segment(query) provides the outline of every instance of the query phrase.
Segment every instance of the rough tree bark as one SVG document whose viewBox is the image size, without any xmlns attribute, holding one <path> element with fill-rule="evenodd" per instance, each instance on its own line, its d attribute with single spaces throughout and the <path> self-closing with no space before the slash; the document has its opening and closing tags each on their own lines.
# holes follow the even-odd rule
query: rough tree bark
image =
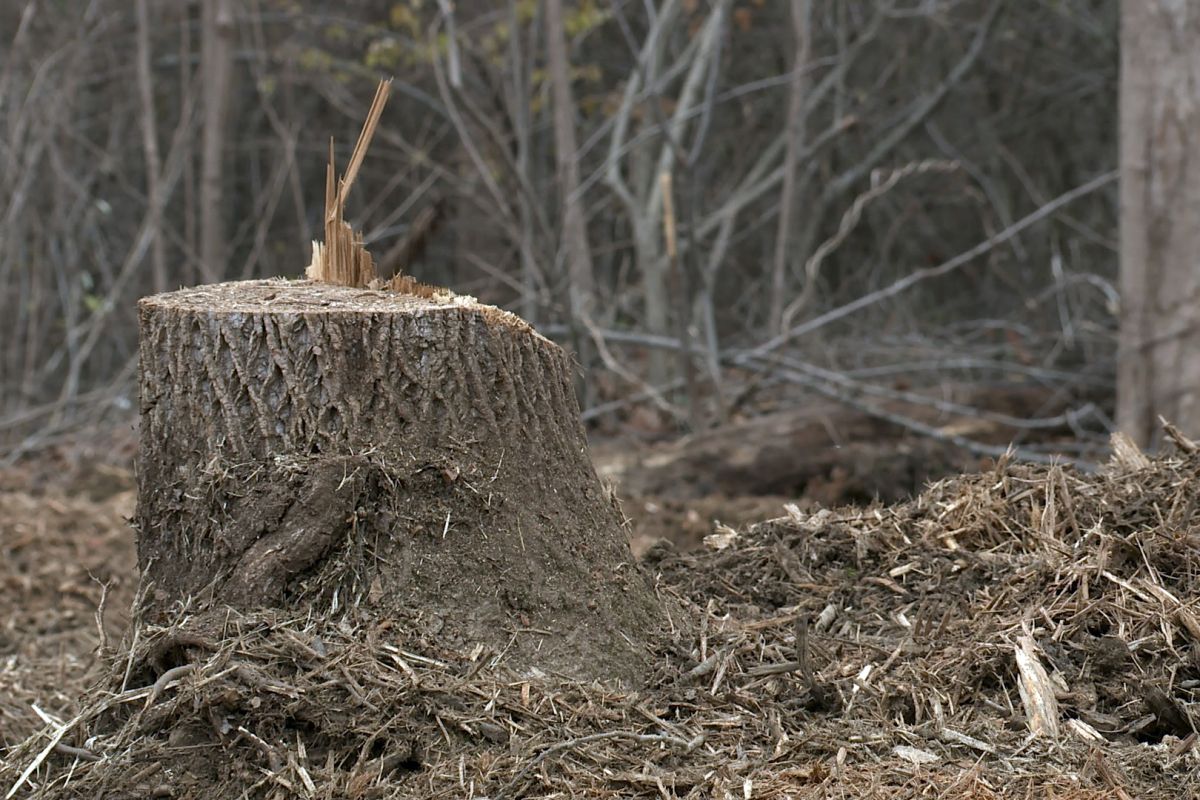
<svg viewBox="0 0 1200 800">
<path fill-rule="evenodd" d="M 1200 230 L 1194 221 L 1200 212 L 1200 149 L 1194 140 L 1200 125 L 1200 52 L 1194 45 L 1200 37 L 1200 6 L 1176 0 L 1126 0 L 1122 3 L 1120 112 L 1121 208 L 1120 226 L 1121 292 L 1121 325 L 1118 365 L 1118 426 L 1144 448 L 1154 444 L 1161 415 L 1192 437 L 1200 434 Z"/>
<path fill-rule="evenodd" d="M 662 612 L 646 578 L 633 562 L 619 509 L 591 467 L 565 353 L 515 316 L 447 293 L 409 294 L 274 280 L 208 286 L 150 297 L 141 301 L 141 426 L 136 523 L 140 566 L 150 586 L 143 610 L 154 617 L 184 602 L 191 608 L 284 607 L 327 613 L 353 608 L 436 634 L 449 645 L 489 645 L 520 665 L 554 669 L 586 677 L 638 678 Z"/>
</svg>

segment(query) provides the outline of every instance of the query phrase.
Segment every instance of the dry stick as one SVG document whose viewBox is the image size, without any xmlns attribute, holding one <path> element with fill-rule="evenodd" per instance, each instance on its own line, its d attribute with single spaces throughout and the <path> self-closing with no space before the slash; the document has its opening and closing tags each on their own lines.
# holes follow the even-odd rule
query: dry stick
<svg viewBox="0 0 1200 800">
<path fill-rule="evenodd" d="M 575 125 L 575 103 L 571 85 L 562 0 L 546 0 L 544 14 L 545 40 L 553 106 L 552 121 L 555 157 L 555 171 L 561 211 L 561 253 L 566 269 L 566 295 L 573 329 L 572 342 L 583 370 L 575 375 L 575 386 L 578 395 L 586 400 L 594 396 L 595 388 L 585 377 L 594 360 L 588 348 L 590 341 L 584 328 L 594 314 L 596 293 L 594 265 L 588 235 L 588 227 L 579 187 L 578 149 Z"/>
<path fill-rule="evenodd" d="M 835 389 L 792 370 L 781 370 L 775 367 L 775 374 L 788 378 L 832 399 L 870 415 L 933 439 L 950 443 L 975 454 L 996 458 L 1006 455 L 1014 455 L 1022 460 L 1042 464 L 1072 464 L 1078 469 L 1093 473 L 1098 467 L 1095 463 L 1062 455 L 1049 455 L 1011 446 L 1004 447 L 984 444 L 957 434 L 950 433 L 906 416 L 885 411 L 849 397 Z M 774 366 L 767 362 L 765 368 Z M 741 366 L 753 367 L 753 363 Z"/>
<path fill-rule="evenodd" d="M 787 344 L 792 338 L 809 333 L 883 300 L 900 294 L 918 283 L 950 273 L 1009 240 L 1027 228 L 1052 214 L 1060 208 L 1115 181 L 1120 171 L 1114 170 L 1103 174 L 1061 195 L 980 244 L 937 266 L 918 270 L 882 289 L 870 293 L 800 324 L 737 356 L 734 361 L 742 366 L 747 361 L 767 354 Z"/>
<path fill-rule="evenodd" d="M 940 105 L 952 88 L 960 82 L 981 56 L 993 25 L 1004 4 L 999 0 L 995 0 L 983 19 L 968 51 L 953 67 L 939 85 L 913 102 L 907 115 L 888 130 L 863 159 L 826 184 L 810 211 L 810 220 L 818 219 L 829 204 L 870 172 Z M 810 297 L 816 271 L 822 262 L 810 258 L 804 267 L 810 276 L 798 301 L 803 306 Z M 831 75 L 839 85 L 847 69 L 844 62 Z M 872 21 L 870 28 L 872 33 L 859 39 L 869 38 L 885 14 L 882 8 Z M 773 298 L 772 306 L 778 309 L 783 300 Z M 782 321 L 772 314 L 771 325 L 776 326 Z M 775 172 L 772 177 L 783 172 L 786 165 Z M 805 239 L 814 235 L 811 229 Z M 842 118 L 839 111 L 834 118 Z"/>
<path fill-rule="evenodd" d="M 7 93 L 11 79 L 17 71 L 16 66 L 20 61 L 15 56 L 26 43 L 29 30 L 37 8 L 37 4 L 30 2 L 25 5 L 14 34 L 8 45 L 7 51 L 9 55 L 6 61 L 3 71 L 0 71 L 0 97 Z"/>
<path fill-rule="evenodd" d="M 809 660 L 808 633 L 808 619 L 806 615 L 802 614 L 795 619 L 795 649 L 799 668 L 811 695 L 816 693 L 815 682 Z"/>
<path fill-rule="evenodd" d="M 783 332 L 756 347 L 728 357 L 736 366 L 745 367 L 787 344 L 794 337 L 809 333 L 881 301 L 902 293 L 917 284 L 953 271 L 1001 245 L 1069 203 L 1107 186 L 1117 179 L 1118 170 L 1112 170 L 1062 194 L 1003 230 L 943 263 L 914 272 L 883 288 L 853 300 Z M 603 337 L 617 341 L 621 339 L 654 347 L 679 348 L 683 344 L 668 337 L 644 335 L 621 334 L 605 331 Z"/>
<path fill-rule="evenodd" d="M 56 723 L 34 705 L 35 712 L 50 724 L 57 728 L 47 745 L 38 754 L 5 795 L 4 800 L 10 800 L 20 788 L 41 765 L 50 752 L 57 752 L 87 761 L 100 761 L 101 757 L 87 749 L 66 745 L 61 742 L 62 738 L 79 723 L 89 717 L 95 717 L 117 703 L 130 699 L 135 699 L 148 690 L 138 690 L 113 697 L 102 702 L 99 706 L 84 710 L 66 723 Z M 29 741 L 39 735 L 35 734 Z"/>
<path fill-rule="evenodd" d="M 534 253 L 535 232 L 534 223 L 542 204 L 535 203 L 525 181 L 530 173 L 531 137 L 531 92 L 526 89 L 528 72 L 525 65 L 532 62 L 533 53 L 527 62 L 523 57 L 524 48 L 521 44 L 520 19 L 515 0 L 508 0 L 509 48 L 510 73 L 512 77 L 512 105 L 510 115 L 514 156 L 509 166 L 520 181 L 521 189 L 517 196 L 517 224 L 514 239 L 519 255 L 521 280 L 518 295 L 521 299 L 521 316 L 533 325 L 538 322 L 537 286 L 540 273 Z M 508 148 L 500 148 L 501 152 L 509 153 Z"/>
<path fill-rule="evenodd" d="M 10 800 L 40 766 L 51 752 L 58 751 L 87 760 L 89 751 L 61 744 L 61 741 L 69 731 L 86 718 L 94 718 L 116 705 L 147 697 L 153 699 L 172 681 L 195 669 L 195 665 L 183 665 L 163 674 L 153 686 L 127 691 L 123 689 L 119 694 L 111 696 L 77 715 L 57 728 L 46 745 L 23 772 L 6 794 L 3 800 Z M 138 628 L 135 628 L 134 642 L 131 646 L 129 663 L 132 664 L 133 650 L 136 646 Z M 128 681 L 128 665 L 125 680 Z"/>
<path fill-rule="evenodd" d="M 380 82 L 374 98 L 345 174 L 341 182 L 339 196 L 340 201 L 344 203 L 355 180 L 370 143 L 374 135 L 381 115 L 390 94 L 392 81 L 388 79 Z"/>
<path fill-rule="evenodd" d="M 1174 425 L 1168 421 L 1161 415 L 1159 415 L 1159 421 L 1164 431 L 1165 437 L 1172 442 L 1182 451 L 1186 453 L 1192 453 L 1197 451 L 1200 447 L 1197 443 L 1186 436 Z"/>
<path fill-rule="evenodd" d="M 646 394 L 659 409 L 669 414 L 674 418 L 681 419 L 684 414 L 666 399 L 661 390 L 649 383 L 641 380 L 634 374 L 619 363 L 612 355 L 607 346 L 605 335 L 595 325 L 589 317 L 583 317 L 580 321 L 595 345 L 602 362 L 610 371 L 634 385 L 640 386 L 642 391 Z"/>
<path fill-rule="evenodd" d="M 685 384 L 684 379 L 677 379 L 659 388 L 650 387 L 619 399 L 598 404 L 583 410 L 580 415 L 582 421 L 586 422 L 604 415 L 636 404 L 646 400 L 653 400 L 657 397 L 661 397 L 663 392 L 671 392 L 682 388 Z"/>
<path fill-rule="evenodd" d="M 1059 735 L 1059 708 L 1048 673 L 1037 657 L 1036 646 L 1031 636 L 1020 636 L 1014 648 L 1014 652 L 1019 679 L 1018 686 L 1025 712 L 1027 724 L 1031 734 L 1035 736 L 1047 736 L 1052 739 L 1057 739 Z"/>
<path fill-rule="evenodd" d="M 439 94 L 445 106 L 445 114 L 453 126 L 457 136 L 473 165 L 480 180 L 483 184 L 494 203 L 494 207 L 504 219 L 507 228 L 513 223 L 511 210 L 507 201 L 508 195 L 501 191 L 492 174 L 492 170 L 485 161 L 468 126 L 459 110 L 442 68 L 440 58 L 433 58 L 432 63 Z M 440 18 L 429 30 L 429 41 L 437 53 L 436 40 L 441 22 Z"/>
<path fill-rule="evenodd" d="M 344 219 L 345 201 L 354 183 L 390 93 L 391 79 L 380 82 L 344 175 L 335 185 L 335 169 L 334 146 L 331 138 L 326 180 L 325 241 L 323 246 L 314 243 L 312 261 L 306 273 L 310 279 L 342 285 L 365 286 L 375 277 L 373 261 L 361 244 L 361 235 L 352 230 Z"/>
<path fill-rule="evenodd" d="M 769 321 L 772 329 L 782 328 L 783 302 L 786 287 L 789 241 L 794 214 L 793 209 L 796 197 L 796 174 L 799 162 L 799 154 L 806 134 L 809 105 L 806 96 L 810 79 L 807 66 L 811 56 L 812 44 L 811 24 L 813 13 L 812 0 L 791 0 L 791 15 L 794 36 L 797 46 L 792 75 L 786 126 L 786 143 L 773 266 Z"/>
<path fill-rule="evenodd" d="M 94 614 L 97 627 L 99 640 L 99 653 L 106 653 L 108 649 L 108 638 L 104 623 L 104 619 L 109 592 L 109 584 L 98 580 L 92 575 L 92 580 L 100 584 L 102 588 L 102 594 L 95 615 Z"/>
<path fill-rule="evenodd" d="M 685 290 L 681 266 L 678 259 L 676 220 L 674 205 L 672 177 L 670 171 L 662 171 L 660 175 L 660 188 L 662 193 L 663 215 L 662 225 L 668 263 L 668 280 L 671 294 L 676 306 L 676 336 L 683 345 L 678 351 L 688 397 L 688 416 L 692 430 L 698 430 L 701 426 L 700 413 L 694 362 L 691 356 L 690 330 L 686 316 L 689 305 L 689 293 Z"/>
<path fill-rule="evenodd" d="M 150 224 L 153 238 L 151 249 L 155 292 L 168 291 L 164 235 L 162 229 L 162 217 L 163 205 L 159 197 L 162 187 L 160 174 L 161 164 L 159 155 L 152 73 L 150 68 L 149 17 L 146 0 L 137 0 L 135 5 L 136 17 L 136 74 L 140 103 L 140 117 L 143 139 L 143 149 L 146 172 L 147 198 L 152 217 Z"/>
<path fill-rule="evenodd" d="M 118 404 L 113 398 L 128 388 L 127 381 L 137 367 L 138 358 L 136 352 L 125 364 L 115 378 L 99 388 L 82 393 L 60 398 L 50 403 L 30 409 L 0 420 L 0 432 L 25 425 L 37 424 L 36 428 L 5 452 L 5 443 L 0 440 L 0 467 L 8 467 L 16 463 L 23 455 L 34 450 L 52 445 L 56 440 L 76 435 L 80 429 L 97 427 L 99 421 L 107 411 Z M 52 415 L 52 420 L 36 423 L 38 419 Z M 86 412 L 77 410 L 86 407 Z"/>
<path fill-rule="evenodd" d="M 816 687 L 809 661 L 808 620 L 805 615 L 799 614 L 794 620 L 795 643 L 794 648 L 795 660 L 757 666 L 747 670 L 746 674 L 752 677 L 759 677 L 771 675 L 787 674 L 799 671 L 805 682 L 806 686 L 811 692 Z"/>
<path fill-rule="evenodd" d="M 411 267 L 424 253 L 429 241 L 444 219 L 443 201 L 439 198 L 419 212 L 405 236 L 396 243 L 379 261 L 379 267 L 385 280 L 402 273 L 411 273 Z"/>
<path fill-rule="evenodd" d="M 609 153 L 600 166 L 583 180 L 581 187 L 583 191 L 602 181 L 610 185 L 622 176 L 611 173 L 619 164 L 620 159 L 657 135 L 670 136 L 667 132 L 668 123 L 657 114 L 653 124 L 645 124 L 633 137 L 626 137 L 630 115 L 639 104 L 662 95 L 661 88 L 678 74 L 679 66 L 669 69 L 665 77 L 650 76 L 643 90 L 643 64 L 647 60 L 650 46 L 662 37 L 661 30 L 671 17 L 660 8 L 654 25 L 647 33 L 640 51 L 627 33 L 631 50 L 637 55 L 636 62 L 622 96 L 622 104 L 584 143 L 582 153 L 590 152 L 605 137 L 611 135 Z M 709 114 L 711 105 L 733 101 L 753 93 L 767 91 L 791 81 L 793 73 L 789 72 L 734 86 L 705 101 L 702 105 L 687 110 L 681 117 L 683 122 Z M 753 196 L 743 200 L 733 199 L 737 209 L 726 208 L 715 213 L 699 231 L 702 235 L 711 233 L 717 222 L 771 190 L 783 177 L 783 166 L 768 175 L 764 186 L 752 178 L 754 170 L 749 171 L 741 185 L 754 190 Z M 816 84 L 812 93 L 814 100 L 819 101 L 827 94 L 834 81 L 833 76 L 844 69 L 844 61 L 834 57 L 810 60 L 805 71 L 812 74 L 824 67 L 833 67 L 832 72 Z M 766 148 L 759 160 L 764 166 L 783 152 L 785 138 L 782 133 L 777 141 Z M 856 39 L 855 48 L 859 49 L 871 40 L 883 15 L 877 14 L 867 29 Z M 810 156 L 813 148 L 806 148 L 802 156 Z M 614 193 L 621 193 L 617 186 L 612 186 Z M 834 128 L 843 128 L 839 122 Z"/>
<path fill-rule="evenodd" d="M 1010 453 L 1025 461 L 1047 464 L 1070 464 L 1086 472 L 1096 471 L 1097 464 L 1063 455 L 1048 455 L 1021 448 L 1000 447 L 984 444 L 960 435 L 949 433 L 909 417 L 888 412 L 856 399 L 849 394 L 794 369 L 781 369 L 774 358 L 753 358 L 753 350 L 722 356 L 722 360 L 743 368 L 758 371 L 768 371 L 780 378 L 806 387 L 857 410 L 927 437 L 953 444 L 967 451 L 979 455 L 997 458 Z M 677 340 L 667 337 L 617 331 L 597 330 L 592 334 L 599 339 L 638 344 L 650 347 L 677 349 L 683 346 Z"/>
<path fill-rule="evenodd" d="M 640 265 L 646 272 L 646 314 L 669 308 L 671 300 L 669 288 L 665 284 L 661 257 L 653 229 L 662 222 L 663 190 L 661 183 L 653 181 L 635 194 L 623 176 L 619 161 L 638 95 L 643 88 L 653 96 L 658 94 L 658 59 L 666 45 L 665 27 L 674 20 L 680 3 L 672 0 L 663 4 L 638 56 L 638 66 L 626 85 L 620 106 L 615 114 L 609 152 L 605 162 L 604 179 L 635 223 L 634 247 Z M 675 110 L 662 128 L 663 142 L 653 168 L 658 175 L 668 171 L 677 154 L 691 111 L 695 106 L 707 71 L 719 51 L 718 45 L 730 1 L 717 0 L 699 32 L 676 66 L 686 74 L 675 100 Z M 666 326 L 668 319 L 654 320 L 652 327 Z M 660 371 L 652 361 L 651 368 L 655 378 L 661 378 Z M 652 102 L 649 107 L 656 110 L 658 105 Z M 666 297 L 656 296 L 661 291 Z"/>
<path fill-rule="evenodd" d="M 309 241 L 313 238 L 297 156 L 299 140 L 298 130 L 283 120 L 269 96 L 259 95 L 260 106 L 271 129 L 276 133 L 283 148 L 283 166 L 298 229 L 302 231 L 303 241 Z M 256 0 L 248 20 L 253 50 L 260 54 L 269 52 L 262 16 Z M 262 59 L 250 59 L 250 64 L 256 84 L 262 86 L 268 80 Z M 271 228 L 271 222 L 268 218 L 260 221 L 259 230 L 264 233 L 260 238 L 261 244 L 256 241 L 256 250 L 266 246 L 265 235 Z"/>
<path fill-rule="evenodd" d="M 857 196 L 851 206 L 844 214 L 834 235 L 820 245 L 804 264 L 804 287 L 798 297 L 782 311 L 779 326 L 783 330 L 787 330 L 796 316 L 810 303 L 814 296 L 816 279 L 821 265 L 828 256 L 842 244 L 858 224 L 867 205 L 887 193 L 907 177 L 935 172 L 940 173 L 957 172 L 960 168 L 959 162 L 929 159 L 921 162 L 908 164 L 901 168 L 874 174 L 876 178 L 886 175 L 882 180 L 878 180 L 870 189 Z"/>
<path fill-rule="evenodd" d="M 627 731 L 609 731 L 575 738 L 549 747 L 523 767 L 496 795 L 496 800 L 507 797 L 514 789 L 518 788 L 527 775 L 547 758 L 560 752 L 597 741 L 612 739 L 623 739 L 640 743 L 671 743 L 689 752 L 703 743 L 703 735 L 698 736 L 689 741 L 669 734 L 638 734 Z"/>
<path fill-rule="evenodd" d="M 232 45 L 235 26 L 233 4 L 228 0 L 216 0 L 201 4 L 201 49 L 199 75 L 202 83 L 203 111 L 200 157 L 201 176 L 200 185 L 200 269 L 206 283 L 217 283 L 222 277 L 229 246 L 225 221 L 226 187 L 222 174 L 223 159 L 229 132 L 228 128 L 234 55 Z"/>
<path fill-rule="evenodd" d="M 461 62 L 457 40 L 456 25 L 454 14 L 454 6 L 451 0 L 437 0 L 437 4 L 446 24 L 449 78 L 450 86 L 456 90 L 462 90 L 462 75 Z M 514 37 L 516 34 L 516 29 L 514 29 Z"/>
<path fill-rule="evenodd" d="M 933 408 L 943 412 L 963 415 L 990 421 L 1008 427 L 1025 430 L 1056 428 L 1077 423 L 1081 419 L 1094 414 L 1097 410 L 1093 403 L 1086 403 L 1078 408 L 1054 416 L 1028 419 L 982 409 L 913 392 L 893 389 L 872 383 L 857 380 L 837 371 L 827 369 L 793 358 L 776 355 L 762 360 L 787 368 L 791 368 L 810 376 L 815 380 L 844 387 L 846 391 L 854 395 L 866 395 L 901 401 L 908 404 Z"/>
<path fill-rule="evenodd" d="M 1095 749 L 1092 756 L 1093 765 L 1097 773 L 1109 786 L 1119 800 L 1133 800 L 1132 796 L 1123 788 L 1121 777 L 1104 758 L 1101 750 Z"/>
<path fill-rule="evenodd" d="M 141 607 L 146 596 L 154 585 L 154 581 L 139 580 L 130 608 L 130 619 L 132 620 L 133 630 L 132 640 L 129 646 L 120 690 L 122 694 L 126 692 L 131 675 L 138 643 L 143 628 L 136 610 Z M 143 566 L 147 571 L 154 562 L 150 560 Z"/>
<path fill-rule="evenodd" d="M 83 714 L 76 716 L 66 723 L 58 727 L 46 745 L 22 773 L 6 794 L 4 800 L 10 800 L 28 780 L 49 755 L 53 751 L 57 748 L 64 736 L 79 722 L 83 719 Z"/>
<path fill-rule="evenodd" d="M 121 307 L 117 300 L 127 283 L 137 274 L 137 270 L 152 243 L 153 212 L 147 208 L 135 239 L 110 287 L 101 307 L 71 332 L 70 336 L 76 336 L 83 341 L 72 355 L 67 377 L 60 393 L 60 400 L 75 396 L 81 371 L 91 352 L 110 329 L 102 324 L 115 309 Z M 193 93 L 189 91 L 185 94 L 178 124 L 172 136 L 172 141 L 163 166 L 161 202 L 167 201 L 184 168 L 194 105 Z"/>
<path fill-rule="evenodd" d="M 93 762 L 100 761 L 101 757 L 87 749 L 64 744 L 60 742 L 55 746 L 55 752 L 85 761 Z"/>
</svg>

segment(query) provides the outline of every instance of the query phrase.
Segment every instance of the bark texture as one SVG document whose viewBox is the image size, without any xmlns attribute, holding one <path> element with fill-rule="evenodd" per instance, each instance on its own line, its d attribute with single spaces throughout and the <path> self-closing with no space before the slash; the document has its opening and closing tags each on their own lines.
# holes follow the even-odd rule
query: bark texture
<svg viewBox="0 0 1200 800">
<path fill-rule="evenodd" d="M 1161 415 L 1192 437 L 1200 435 L 1200 225 L 1200 147 L 1196 140 L 1200 114 L 1200 5 L 1179 0 L 1126 0 L 1122 3 L 1121 148 L 1121 324 L 1118 372 L 1118 426 L 1144 448 L 1154 444 Z"/>
<path fill-rule="evenodd" d="M 619 509 L 591 468 L 565 353 L 512 314 L 449 295 L 434 298 L 284 280 L 213 285 L 146 298 L 140 303 L 142 412 L 136 523 L 140 566 L 153 587 L 144 602 L 149 613 L 166 612 L 175 604 L 293 607 L 335 613 L 369 613 L 437 633 L 453 646 L 481 643 L 529 665 L 583 676 L 637 678 L 658 624 L 661 609 L 646 579 L 633 562 Z"/>
</svg>

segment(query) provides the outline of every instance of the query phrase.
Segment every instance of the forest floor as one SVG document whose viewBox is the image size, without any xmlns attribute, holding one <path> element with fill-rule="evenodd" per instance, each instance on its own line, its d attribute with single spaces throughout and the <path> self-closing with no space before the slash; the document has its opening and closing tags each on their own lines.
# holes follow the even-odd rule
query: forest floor
<svg viewBox="0 0 1200 800">
<path fill-rule="evenodd" d="M 1200 760 L 1190 714 L 1200 697 L 1200 539 L 1193 519 L 1200 502 L 1200 456 L 1185 449 L 1157 461 L 1127 451 L 1095 473 L 1001 461 L 980 472 L 944 478 L 897 502 L 828 508 L 812 498 L 782 495 L 644 495 L 633 485 L 620 486 L 636 555 L 691 623 L 663 647 L 651 682 L 634 691 L 510 671 L 488 652 L 457 653 L 409 632 L 360 625 L 352 613 L 338 619 L 230 614 L 221 637 L 187 625 L 129 627 L 136 586 L 131 433 L 32 459 L 0 477 L 0 797 L 661 797 L 937 797 L 1180 798 L 1200 793 Z M 607 458 L 630 444 L 597 446 L 601 473 Z"/>
</svg>

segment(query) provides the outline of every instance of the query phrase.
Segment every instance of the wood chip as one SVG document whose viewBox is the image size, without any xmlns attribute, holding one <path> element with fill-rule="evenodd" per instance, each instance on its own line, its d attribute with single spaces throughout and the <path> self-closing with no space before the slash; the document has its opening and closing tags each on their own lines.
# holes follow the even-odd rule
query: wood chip
<svg viewBox="0 0 1200 800">
<path fill-rule="evenodd" d="M 941 757 L 928 751 L 905 745 L 898 745 L 892 748 L 893 754 L 914 764 L 931 764 L 940 761 Z"/>
<path fill-rule="evenodd" d="M 1029 729 L 1033 735 L 1057 739 L 1059 735 L 1059 714 L 1054 685 L 1045 669 L 1040 662 L 1036 653 L 1036 646 L 1030 636 L 1021 636 L 1015 649 L 1015 655 L 1019 676 L 1019 689 Z"/>
</svg>

